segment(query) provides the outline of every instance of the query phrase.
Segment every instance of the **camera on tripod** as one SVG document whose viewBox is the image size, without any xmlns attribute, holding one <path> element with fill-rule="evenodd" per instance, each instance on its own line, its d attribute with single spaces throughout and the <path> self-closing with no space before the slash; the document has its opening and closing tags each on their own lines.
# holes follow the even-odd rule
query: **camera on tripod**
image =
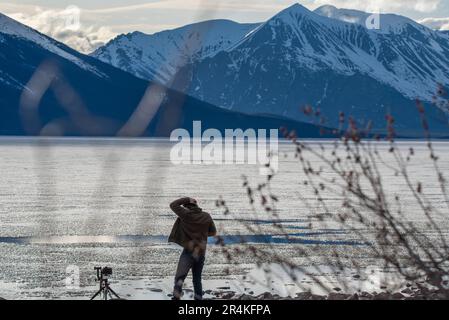
<svg viewBox="0 0 449 320">
<path fill-rule="evenodd" d="M 99 296 L 103 298 L 101 299 L 108 300 L 108 298 L 113 299 L 121 299 L 112 289 L 109 284 L 108 279 L 112 274 L 112 268 L 108 267 L 94 267 L 94 271 L 95 269 L 97 274 L 97 281 L 99 281 L 99 289 L 91 299 L 92 300 Z"/>
<path fill-rule="evenodd" d="M 111 276 L 112 276 L 112 268 L 108 267 L 97 267 L 93 268 L 97 271 L 97 280 L 99 281 L 102 279 L 107 278 Z"/>
</svg>

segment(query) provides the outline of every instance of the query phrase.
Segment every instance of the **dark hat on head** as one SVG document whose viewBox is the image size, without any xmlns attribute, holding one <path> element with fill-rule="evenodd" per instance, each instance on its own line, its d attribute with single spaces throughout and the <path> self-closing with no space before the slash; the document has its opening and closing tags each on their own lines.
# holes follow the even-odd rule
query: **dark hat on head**
<svg viewBox="0 0 449 320">
<path fill-rule="evenodd" d="M 187 208 L 190 209 L 195 209 L 199 208 L 197 201 L 195 199 L 191 198 L 191 201 L 187 204 L 183 205 Z"/>
</svg>

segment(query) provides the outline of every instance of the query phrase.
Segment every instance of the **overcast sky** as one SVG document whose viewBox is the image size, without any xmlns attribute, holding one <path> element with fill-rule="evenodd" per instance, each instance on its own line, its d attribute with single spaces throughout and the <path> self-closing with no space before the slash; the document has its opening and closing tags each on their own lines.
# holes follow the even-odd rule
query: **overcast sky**
<svg viewBox="0 0 449 320">
<path fill-rule="evenodd" d="M 242 22 L 261 22 L 271 17 L 281 10 L 297 2 L 289 0 L 138 0 L 77 0 L 15 0 L 0 2 L 0 12 L 1 12 L 59 40 L 83 52 L 90 52 L 117 35 L 134 31 L 139 31 L 150 33 L 173 28 L 201 20 L 224 18 Z M 372 12 L 391 13 L 402 14 L 435 28 L 449 29 L 449 0 L 300 0 L 300 4 L 312 9 L 324 4 L 331 4 L 341 8 L 349 8 Z M 80 9 L 80 28 L 66 29 L 66 20 L 67 12 L 66 7 L 75 6 Z"/>
</svg>

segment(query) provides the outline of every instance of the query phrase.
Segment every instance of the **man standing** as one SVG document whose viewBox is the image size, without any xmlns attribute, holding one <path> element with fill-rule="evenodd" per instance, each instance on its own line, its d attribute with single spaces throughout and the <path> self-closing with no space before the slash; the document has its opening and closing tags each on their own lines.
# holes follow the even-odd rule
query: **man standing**
<svg viewBox="0 0 449 320">
<path fill-rule="evenodd" d="M 169 236 L 169 242 L 177 243 L 184 248 L 179 260 L 175 278 L 175 282 L 173 295 L 173 299 L 178 300 L 182 297 L 182 287 L 190 269 L 192 269 L 193 282 L 194 288 L 194 300 L 202 300 L 203 293 L 202 288 L 202 272 L 204 264 L 208 237 L 216 235 L 216 227 L 209 213 L 203 211 L 198 205 L 196 200 L 191 198 L 181 198 L 171 203 L 170 207 L 178 217 Z"/>
</svg>

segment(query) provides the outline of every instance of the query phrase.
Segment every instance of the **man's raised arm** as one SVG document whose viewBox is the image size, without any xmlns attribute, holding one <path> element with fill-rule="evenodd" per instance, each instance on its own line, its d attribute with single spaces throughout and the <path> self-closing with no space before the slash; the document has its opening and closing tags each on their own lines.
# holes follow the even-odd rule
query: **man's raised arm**
<svg viewBox="0 0 449 320">
<path fill-rule="evenodd" d="M 170 205 L 171 210 L 182 219 L 186 217 L 189 213 L 190 211 L 187 209 L 183 207 L 183 205 L 191 203 L 191 199 L 187 197 L 183 198 L 181 198 L 172 202 Z"/>
</svg>

